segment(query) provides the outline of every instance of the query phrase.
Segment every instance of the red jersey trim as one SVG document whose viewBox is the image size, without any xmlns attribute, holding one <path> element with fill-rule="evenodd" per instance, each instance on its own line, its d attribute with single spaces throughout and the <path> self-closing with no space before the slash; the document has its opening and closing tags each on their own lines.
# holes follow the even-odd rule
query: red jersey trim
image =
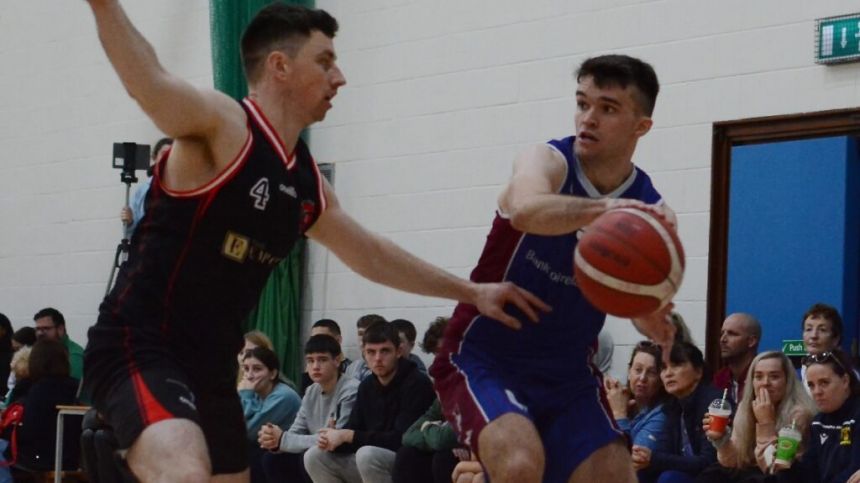
<svg viewBox="0 0 860 483">
<path fill-rule="evenodd" d="M 169 189 L 164 184 L 161 169 L 162 163 L 159 163 L 157 168 L 159 185 L 164 192 L 169 195 L 176 198 L 187 198 L 199 196 L 207 192 L 219 187 L 228 181 L 245 163 L 253 145 L 253 136 L 249 127 L 245 143 L 240 151 L 231 163 L 214 178 L 202 186 L 194 189 L 182 191 Z"/>
<path fill-rule="evenodd" d="M 325 192 L 324 187 L 323 177 L 315 160 L 311 155 L 311 163 L 315 177 L 316 177 L 318 193 L 319 193 L 320 204 L 321 206 L 317 218 L 318 219 L 327 208 L 327 200 Z"/>
<path fill-rule="evenodd" d="M 286 152 L 285 143 L 273 127 L 255 101 L 246 96 L 242 101 L 248 108 L 257 124 L 261 129 L 274 149 L 281 158 L 288 170 L 293 168 L 296 160 L 295 151 L 291 153 Z"/>
</svg>

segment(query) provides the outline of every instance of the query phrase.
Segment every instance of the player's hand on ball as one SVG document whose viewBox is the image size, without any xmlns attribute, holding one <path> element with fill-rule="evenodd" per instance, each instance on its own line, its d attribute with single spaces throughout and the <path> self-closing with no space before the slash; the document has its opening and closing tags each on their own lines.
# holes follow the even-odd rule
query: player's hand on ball
<svg viewBox="0 0 860 483">
<path fill-rule="evenodd" d="M 509 282 L 502 283 L 477 284 L 474 304 L 481 313 L 496 320 L 513 329 L 520 329 L 522 325 L 518 319 L 506 313 L 504 309 L 507 304 L 512 304 L 525 314 L 531 321 L 535 322 L 539 321 L 539 312 L 549 312 L 551 308 L 532 293 Z"/>
<path fill-rule="evenodd" d="M 647 316 L 637 318 L 632 320 L 638 331 L 660 346 L 664 363 L 668 364 L 676 329 L 672 323 L 669 315 L 675 305 L 670 302 L 666 306 Z"/>
</svg>

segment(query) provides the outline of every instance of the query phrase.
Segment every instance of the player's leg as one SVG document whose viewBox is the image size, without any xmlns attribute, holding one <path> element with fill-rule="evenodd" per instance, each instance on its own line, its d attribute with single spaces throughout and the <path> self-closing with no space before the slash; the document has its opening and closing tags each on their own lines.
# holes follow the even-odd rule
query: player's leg
<svg viewBox="0 0 860 483">
<path fill-rule="evenodd" d="M 186 419 L 167 419 L 147 426 L 131 446 L 127 454 L 127 461 L 131 470 L 140 481 L 148 483 L 174 482 L 191 483 L 209 483 L 211 472 L 209 458 L 203 433 L 198 424 Z"/>
<path fill-rule="evenodd" d="M 531 420 L 520 414 L 514 413 L 507 413 L 487 424 L 480 433 L 478 438 L 479 458 L 489 475 L 489 479 L 494 483 L 540 483 L 543 477 L 545 461 L 544 448 L 537 430 Z"/>
<path fill-rule="evenodd" d="M 245 470 L 239 473 L 227 474 L 219 474 L 212 477 L 210 481 L 213 483 L 246 483 L 250 481 L 250 470 Z"/>
<path fill-rule="evenodd" d="M 618 439 L 598 449 L 577 467 L 569 479 L 569 483 L 635 483 L 637 479 L 633 468 L 630 454 L 622 440 Z"/>
</svg>

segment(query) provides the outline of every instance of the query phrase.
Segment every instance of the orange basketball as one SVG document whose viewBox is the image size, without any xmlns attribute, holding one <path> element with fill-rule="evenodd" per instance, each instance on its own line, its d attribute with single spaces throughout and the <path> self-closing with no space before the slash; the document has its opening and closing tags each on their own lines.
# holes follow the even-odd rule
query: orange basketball
<svg viewBox="0 0 860 483">
<path fill-rule="evenodd" d="M 666 305 L 676 293 L 682 280 L 684 269 L 684 251 L 674 228 L 658 216 L 647 211 L 633 208 L 623 208 L 607 211 L 585 228 L 574 253 L 574 269 L 577 284 L 589 302 L 599 310 L 615 316 L 633 318 L 649 314 Z"/>
</svg>

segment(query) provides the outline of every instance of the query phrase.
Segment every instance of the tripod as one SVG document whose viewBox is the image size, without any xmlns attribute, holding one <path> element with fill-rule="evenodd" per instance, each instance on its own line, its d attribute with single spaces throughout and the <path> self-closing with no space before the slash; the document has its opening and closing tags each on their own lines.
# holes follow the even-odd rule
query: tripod
<svg viewBox="0 0 860 483">
<path fill-rule="evenodd" d="M 130 246 L 130 242 L 124 225 L 123 230 L 123 237 L 118 245 L 116 249 L 107 284 L 105 294 L 107 296 L 112 288 L 115 276 L 117 271 L 126 260 L 128 256 Z M 129 171 L 124 169 L 121 173 L 121 181 L 126 185 L 125 190 L 125 207 L 129 207 L 130 192 L 131 184 L 137 182 L 138 180 L 133 169 Z"/>
</svg>

